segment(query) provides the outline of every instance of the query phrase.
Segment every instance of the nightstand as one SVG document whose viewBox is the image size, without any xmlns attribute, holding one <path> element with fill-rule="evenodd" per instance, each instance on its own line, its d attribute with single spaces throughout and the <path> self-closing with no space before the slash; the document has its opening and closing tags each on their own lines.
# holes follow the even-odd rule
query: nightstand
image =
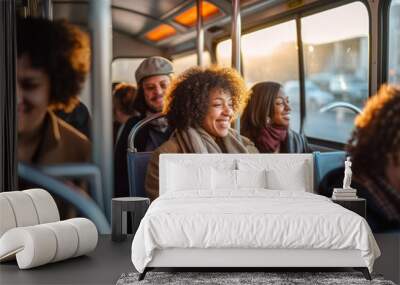
<svg viewBox="0 0 400 285">
<path fill-rule="evenodd" d="M 124 241 L 127 237 L 127 212 L 130 212 L 132 216 L 132 234 L 135 234 L 139 226 L 141 220 L 144 216 L 150 204 L 150 199 L 141 197 L 122 197 L 118 198 L 112 198 L 112 241 Z"/>
<path fill-rule="evenodd" d="M 364 218 L 366 218 L 366 200 L 362 198 L 347 199 L 347 200 L 334 199 L 330 198 L 333 202 L 338 204 L 345 208 L 350 210 L 358 214 Z"/>
</svg>

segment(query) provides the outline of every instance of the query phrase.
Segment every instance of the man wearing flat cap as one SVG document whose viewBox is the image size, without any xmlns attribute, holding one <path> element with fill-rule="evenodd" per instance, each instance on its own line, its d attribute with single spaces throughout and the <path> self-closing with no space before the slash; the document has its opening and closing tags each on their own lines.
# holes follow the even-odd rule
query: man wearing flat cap
<svg viewBox="0 0 400 285">
<path fill-rule="evenodd" d="M 138 87 L 137 97 L 135 101 L 135 109 L 140 115 L 131 118 L 127 121 L 118 141 L 115 150 L 115 159 L 114 168 L 115 172 L 114 187 L 115 197 L 120 197 L 129 196 L 129 189 L 127 167 L 127 158 L 128 136 L 133 127 L 140 121 L 146 117 L 162 111 L 163 105 L 163 100 L 165 93 L 171 82 L 171 76 L 173 72 L 173 67 L 170 61 L 162 57 L 155 56 L 146 59 L 140 64 L 135 73 L 135 76 Z M 148 151 L 152 151 L 168 139 L 172 131 L 169 127 L 165 118 L 161 118 L 151 122 L 139 131 L 135 139 L 135 146 L 138 152 Z"/>
</svg>

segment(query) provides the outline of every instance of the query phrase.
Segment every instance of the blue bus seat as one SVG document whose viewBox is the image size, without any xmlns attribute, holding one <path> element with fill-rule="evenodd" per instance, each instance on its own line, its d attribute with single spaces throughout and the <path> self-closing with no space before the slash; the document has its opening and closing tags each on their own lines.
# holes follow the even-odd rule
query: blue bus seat
<svg viewBox="0 0 400 285">
<path fill-rule="evenodd" d="M 327 174 L 336 169 L 344 167 L 344 162 L 346 158 L 347 154 L 345 151 L 322 152 L 317 151 L 313 153 L 314 161 L 314 188 L 315 192 L 319 192 L 321 182 Z"/>
<path fill-rule="evenodd" d="M 161 113 L 157 113 L 147 117 L 140 121 L 134 126 L 130 132 L 128 139 L 127 160 L 127 165 L 129 188 L 129 192 L 130 196 L 135 197 L 147 197 L 145 190 L 145 178 L 147 170 L 147 166 L 151 156 L 152 152 L 138 152 L 134 144 L 137 133 L 145 126 L 152 121 L 165 116 L 165 114 Z"/>
<path fill-rule="evenodd" d="M 147 197 L 144 186 L 148 162 L 149 162 L 152 152 L 129 152 L 128 150 L 127 157 L 128 173 L 129 173 L 128 177 L 129 181 L 129 190 L 130 196 L 135 197 Z"/>
</svg>

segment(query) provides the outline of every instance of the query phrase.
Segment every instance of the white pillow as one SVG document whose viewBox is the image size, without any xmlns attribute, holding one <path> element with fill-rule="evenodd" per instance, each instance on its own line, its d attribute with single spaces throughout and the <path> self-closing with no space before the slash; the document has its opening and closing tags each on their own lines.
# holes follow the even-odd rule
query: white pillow
<svg viewBox="0 0 400 285">
<path fill-rule="evenodd" d="M 237 186 L 239 189 L 242 188 L 267 188 L 267 180 L 266 171 L 267 170 L 264 169 L 260 170 L 236 170 L 237 178 Z"/>
<path fill-rule="evenodd" d="M 213 189 L 216 190 L 224 189 L 225 190 L 235 190 L 237 189 L 237 185 L 236 170 L 226 169 L 222 169 L 212 168 L 213 179 Z"/>
<path fill-rule="evenodd" d="M 181 191 L 197 189 L 212 190 L 212 174 L 211 167 L 207 166 L 202 166 L 184 165 L 173 163 L 169 163 L 167 167 L 168 167 L 168 172 L 167 187 L 168 191 Z"/>
<path fill-rule="evenodd" d="M 271 169 L 267 170 L 267 188 L 270 189 L 277 190 L 300 191 L 311 191 L 309 165 L 306 161 L 301 162 L 292 164 L 290 168 L 280 169 Z"/>
</svg>

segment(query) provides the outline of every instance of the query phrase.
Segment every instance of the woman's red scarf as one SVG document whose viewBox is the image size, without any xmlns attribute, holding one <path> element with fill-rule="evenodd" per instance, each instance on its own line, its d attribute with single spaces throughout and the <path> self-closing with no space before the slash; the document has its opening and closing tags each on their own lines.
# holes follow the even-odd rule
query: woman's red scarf
<svg viewBox="0 0 400 285">
<path fill-rule="evenodd" d="M 285 127 L 274 125 L 268 125 L 261 129 L 260 134 L 257 140 L 257 148 L 258 146 L 260 152 L 272 153 L 276 151 L 280 145 L 282 143 L 286 140 L 288 132 L 288 129 Z"/>
</svg>

